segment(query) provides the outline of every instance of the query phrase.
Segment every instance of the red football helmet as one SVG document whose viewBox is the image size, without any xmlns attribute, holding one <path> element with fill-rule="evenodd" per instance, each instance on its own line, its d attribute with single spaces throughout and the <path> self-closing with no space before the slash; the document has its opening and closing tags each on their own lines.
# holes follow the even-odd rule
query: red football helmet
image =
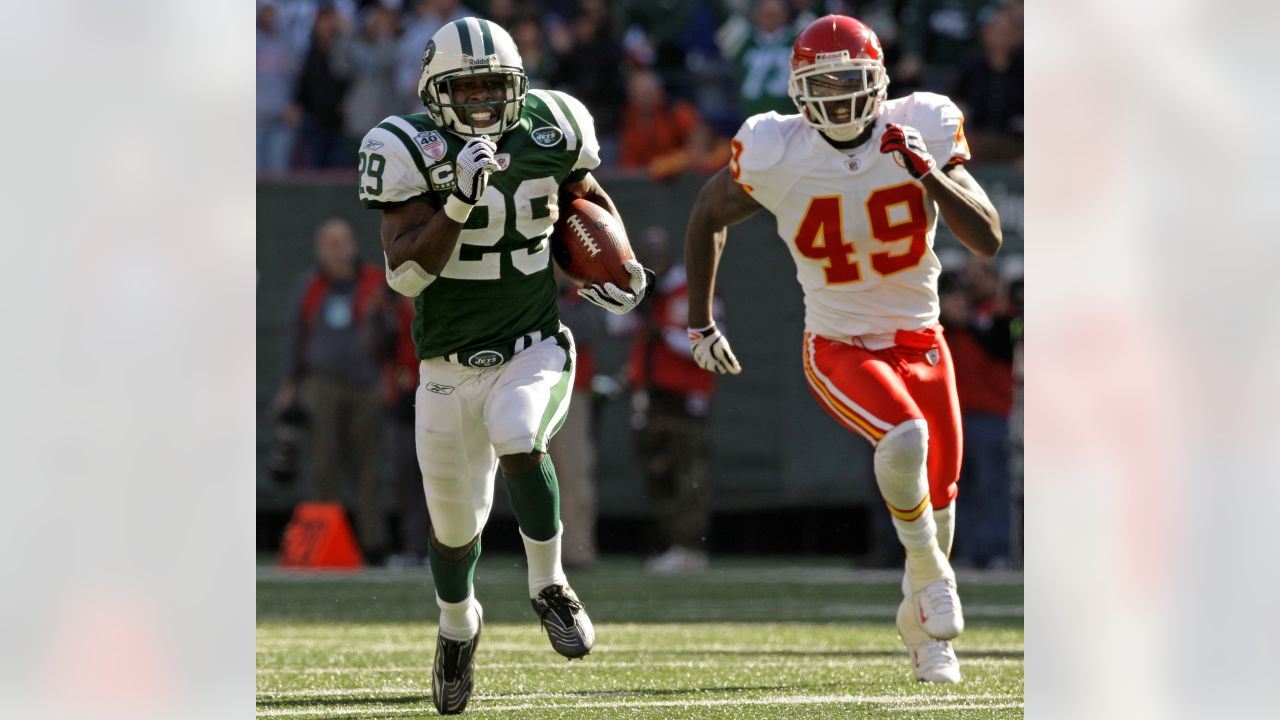
<svg viewBox="0 0 1280 720">
<path fill-rule="evenodd" d="M 875 118 L 889 83 L 880 42 L 870 27 L 853 18 L 839 15 L 828 15 L 813 21 L 798 36 L 794 42 L 791 63 L 790 93 L 797 107 L 808 123 L 835 140 L 850 140 L 858 136 Z"/>
</svg>

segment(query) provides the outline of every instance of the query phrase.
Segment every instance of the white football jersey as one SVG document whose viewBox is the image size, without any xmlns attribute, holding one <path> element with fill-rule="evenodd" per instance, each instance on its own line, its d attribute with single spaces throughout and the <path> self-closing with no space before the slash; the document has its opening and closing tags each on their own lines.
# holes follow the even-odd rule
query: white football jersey
<svg viewBox="0 0 1280 720">
<path fill-rule="evenodd" d="M 918 330 L 938 322 L 937 282 L 942 267 L 933 250 L 938 210 L 923 188 L 891 155 L 878 151 L 886 122 L 918 129 L 939 167 L 970 158 L 959 110 L 945 95 L 918 93 L 882 103 L 871 138 L 849 154 L 832 146 L 799 115 L 760 114 L 747 119 L 733 140 L 730 170 L 735 180 L 760 204 L 774 214 L 779 235 L 789 247 L 805 297 L 806 330 L 842 342 L 858 336 L 872 350 L 891 346 L 896 330 Z"/>
</svg>

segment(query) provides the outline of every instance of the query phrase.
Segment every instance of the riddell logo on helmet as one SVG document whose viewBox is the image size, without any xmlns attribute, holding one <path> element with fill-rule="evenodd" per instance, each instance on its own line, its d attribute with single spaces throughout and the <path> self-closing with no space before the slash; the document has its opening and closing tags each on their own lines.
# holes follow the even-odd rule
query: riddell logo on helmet
<svg viewBox="0 0 1280 720">
<path fill-rule="evenodd" d="M 849 54 L 848 50 L 840 50 L 842 51 L 819 53 L 815 56 L 815 61 L 822 62 L 832 60 L 838 60 L 849 59 Z"/>
</svg>

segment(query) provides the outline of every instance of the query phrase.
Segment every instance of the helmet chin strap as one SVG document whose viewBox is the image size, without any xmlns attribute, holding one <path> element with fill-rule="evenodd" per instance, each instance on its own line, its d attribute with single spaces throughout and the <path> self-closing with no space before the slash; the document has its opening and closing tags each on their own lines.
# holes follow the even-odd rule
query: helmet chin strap
<svg viewBox="0 0 1280 720">
<path fill-rule="evenodd" d="M 858 136 L 866 127 L 866 123 L 841 126 L 834 128 L 829 127 L 820 129 L 825 135 L 834 140 L 842 142 L 852 140 Z"/>
</svg>

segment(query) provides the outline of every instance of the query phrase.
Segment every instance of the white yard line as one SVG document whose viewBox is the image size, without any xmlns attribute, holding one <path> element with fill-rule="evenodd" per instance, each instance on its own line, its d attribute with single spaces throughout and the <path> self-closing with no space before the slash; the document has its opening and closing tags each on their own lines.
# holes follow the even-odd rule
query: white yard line
<svg viewBox="0 0 1280 720">
<path fill-rule="evenodd" d="M 704 573 L 680 578 L 658 578 L 645 574 L 637 565 L 635 577 L 637 581 L 654 582 L 676 582 L 692 580 L 699 582 L 738 582 L 750 584 L 799 584 L 822 585 L 870 583 L 877 584 L 902 582 L 902 570 L 856 569 L 843 566 L 791 567 L 780 565 L 714 567 Z M 257 567 L 257 579 L 284 582 L 339 583 L 352 581 L 374 583 L 417 583 L 430 584 L 430 574 L 424 569 L 407 569 L 367 568 L 357 572 L 284 570 L 271 566 Z M 1004 570 L 961 570 L 957 571 L 959 585 L 1008 586 L 1023 585 L 1023 572 Z M 524 569 L 501 569 L 485 571 L 482 565 L 477 577 L 477 583 L 504 581 L 525 577 Z"/>
<path fill-rule="evenodd" d="M 833 695 L 709 699 L 699 700 L 640 700 L 594 701 L 571 703 L 528 703 L 505 705 L 485 705 L 485 696 L 476 695 L 472 706 L 468 708 L 468 714 L 478 714 L 541 709 L 572 710 L 615 708 L 748 706 L 822 705 L 837 704 L 862 705 L 884 705 L 894 711 L 926 711 L 937 710 L 1022 707 L 1021 697 L 1016 694 L 953 695 L 944 697 L 887 695 L 879 696 Z M 422 708 L 390 707 L 374 709 L 367 707 L 345 709 L 331 708 L 292 708 L 259 708 L 258 715 L 264 717 L 283 715 L 344 717 L 377 714 L 397 715 L 422 713 Z M 333 691 L 315 690 L 276 695 L 280 697 L 341 697 L 345 693 L 368 698 L 373 690 Z M 558 694 L 531 694 L 522 696 L 502 696 L 502 699 L 566 699 L 572 697 Z M 1005 701 L 998 704 L 975 703 L 982 700 Z"/>
<path fill-rule="evenodd" d="M 891 706 L 883 709 L 893 712 L 907 712 L 914 713 L 947 711 L 971 709 L 1007 709 L 1024 708 L 1024 702 L 1011 702 L 1009 703 L 985 704 L 964 703 L 928 706 L 929 707 L 911 706 Z"/>
<path fill-rule="evenodd" d="M 481 671 L 542 669 L 572 672 L 592 672 L 598 670 L 636 668 L 682 668 L 702 670 L 792 667 L 855 667 L 867 665 L 894 665 L 906 662 L 907 658 L 905 651 L 899 656 L 831 658 L 819 660 L 802 657 L 761 661 L 736 662 L 731 666 L 712 661 L 692 661 L 594 662 L 570 664 L 561 661 L 537 662 L 477 663 L 477 670 Z M 431 668 L 425 663 L 420 666 L 403 666 L 364 668 L 338 667 L 257 668 L 258 675 L 311 674 L 315 675 L 334 674 L 357 676 L 363 674 L 398 674 L 411 673 L 427 675 Z M 959 655 L 964 666 L 990 666 L 1020 664 L 1024 662 L 1023 657 L 991 658 L 968 657 L 961 651 Z"/>
</svg>

